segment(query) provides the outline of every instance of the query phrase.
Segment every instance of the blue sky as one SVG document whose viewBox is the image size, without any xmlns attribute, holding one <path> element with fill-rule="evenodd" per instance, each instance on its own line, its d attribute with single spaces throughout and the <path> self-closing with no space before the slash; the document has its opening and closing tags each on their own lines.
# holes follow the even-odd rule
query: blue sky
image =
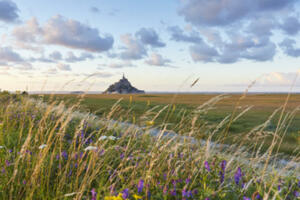
<svg viewBox="0 0 300 200">
<path fill-rule="evenodd" d="M 300 52 L 299 31 L 300 33 L 299 3 L 295 0 L 188 0 L 155 0 L 151 1 L 141 0 L 77 0 L 55 0 L 51 1 L 29 0 L 0 0 L 0 88 L 10 90 L 85 90 L 100 91 L 104 90 L 112 83 L 120 79 L 123 71 L 135 87 L 148 91 L 182 91 L 192 92 L 215 91 L 243 91 L 255 79 L 256 83 L 249 91 L 256 91 L 277 92 L 288 91 L 299 69 L 298 59 Z M 300 81 L 297 81 L 292 91 L 300 91 Z M 191 89 L 190 84 L 198 77 L 200 81 Z"/>
</svg>

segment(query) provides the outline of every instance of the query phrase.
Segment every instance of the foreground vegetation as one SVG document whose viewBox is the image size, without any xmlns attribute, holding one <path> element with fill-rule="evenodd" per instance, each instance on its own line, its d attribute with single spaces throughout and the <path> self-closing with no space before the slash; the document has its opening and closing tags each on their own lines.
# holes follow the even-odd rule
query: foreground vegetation
<svg viewBox="0 0 300 200">
<path fill-rule="evenodd" d="M 188 112 L 174 112 L 177 108 L 171 104 L 158 109 L 154 106 L 145 108 L 144 113 L 138 114 L 132 112 L 132 100 L 127 101 L 128 106 L 125 110 L 121 102 L 116 102 L 110 109 L 96 116 L 82 111 L 82 98 L 72 102 L 65 106 L 63 101 L 52 99 L 47 99 L 47 104 L 42 101 L 30 98 L 25 94 L 12 95 L 5 93 L 0 95 L 0 199 L 104 199 L 108 200 L 141 199 L 203 199 L 207 200 L 234 199 L 299 199 L 300 186 L 299 165 L 295 165 L 300 159 L 297 149 L 289 158 L 289 162 L 279 165 L 277 152 L 282 142 L 288 126 L 294 115 L 293 110 L 288 113 L 284 112 L 286 107 L 280 107 L 272 113 L 265 123 L 253 128 L 242 136 L 233 134 L 228 131 L 231 124 L 239 118 L 245 112 L 240 112 L 233 116 L 226 117 L 217 124 L 207 123 L 205 116 L 209 111 L 223 96 L 216 97 Z M 176 132 L 189 137 L 167 137 L 162 134 L 172 126 Z M 266 132 L 265 129 L 272 119 L 278 122 L 276 130 Z M 167 121 L 175 115 L 180 116 L 181 121 L 170 127 Z M 150 133 L 153 128 L 162 132 L 157 137 L 153 137 Z M 223 145 L 227 137 L 231 137 L 231 141 L 236 141 L 234 145 Z M 267 149 L 262 149 L 265 139 L 272 137 Z M 200 140 L 192 141 L 191 137 L 205 139 L 205 144 Z M 218 146 L 210 146 L 213 137 Z M 125 127 L 117 121 L 130 122 Z M 164 117 L 160 124 L 156 122 L 159 117 Z"/>
</svg>

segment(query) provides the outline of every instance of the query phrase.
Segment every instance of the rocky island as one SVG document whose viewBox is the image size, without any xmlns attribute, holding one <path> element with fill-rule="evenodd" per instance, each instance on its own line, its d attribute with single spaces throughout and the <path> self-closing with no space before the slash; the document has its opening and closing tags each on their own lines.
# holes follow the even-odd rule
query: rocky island
<svg viewBox="0 0 300 200">
<path fill-rule="evenodd" d="M 145 91 L 141 90 L 138 89 L 132 86 L 130 82 L 129 82 L 127 78 L 125 78 L 124 73 L 122 78 L 117 82 L 109 86 L 108 89 L 103 92 L 105 94 L 122 94 L 139 93 L 145 93 Z"/>
</svg>

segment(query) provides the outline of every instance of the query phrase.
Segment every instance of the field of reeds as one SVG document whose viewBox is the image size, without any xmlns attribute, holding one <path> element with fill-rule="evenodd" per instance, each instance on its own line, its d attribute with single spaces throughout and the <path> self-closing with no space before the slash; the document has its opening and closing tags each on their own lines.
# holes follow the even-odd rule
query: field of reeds
<svg viewBox="0 0 300 200">
<path fill-rule="evenodd" d="M 83 102 L 90 101 L 83 96 L 71 98 L 57 98 L 53 96 L 29 96 L 25 94 L 9 94 L 4 92 L 0 94 L 0 199 L 83 199 L 100 200 L 175 199 L 232 200 L 265 199 L 299 199 L 300 187 L 300 153 L 296 145 L 291 153 L 283 156 L 279 148 L 287 142 L 286 137 L 298 110 L 289 108 L 288 97 L 281 105 L 274 109 L 264 121 L 239 134 L 232 132 L 231 126 L 251 109 L 247 107 L 240 108 L 238 103 L 234 106 L 232 112 L 215 123 L 207 116 L 216 105 L 227 97 L 222 95 L 209 98 L 200 104 L 191 108 L 174 102 L 158 105 L 152 102 L 135 103 L 130 95 L 128 101 L 115 100 L 108 110 L 106 104 L 93 110 L 88 107 L 94 105 Z M 270 124 L 276 125 L 270 128 Z"/>
</svg>

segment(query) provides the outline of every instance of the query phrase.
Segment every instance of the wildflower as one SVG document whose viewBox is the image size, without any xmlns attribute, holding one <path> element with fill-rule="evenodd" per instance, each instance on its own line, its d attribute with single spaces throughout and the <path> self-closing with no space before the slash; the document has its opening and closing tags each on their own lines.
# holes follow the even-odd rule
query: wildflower
<svg viewBox="0 0 300 200">
<path fill-rule="evenodd" d="M 62 152 L 62 156 L 66 161 L 68 159 L 68 155 L 66 151 L 64 151 Z"/>
<path fill-rule="evenodd" d="M 118 138 L 114 136 L 102 136 L 97 140 L 101 141 L 99 140 L 107 140 L 105 139 L 113 140 L 117 140 Z"/>
<path fill-rule="evenodd" d="M 185 181 L 187 185 L 190 183 L 191 179 L 189 178 L 188 177 Z"/>
<path fill-rule="evenodd" d="M 103 148 L 100 152 L 99 150 L 99 156 L 100 156 L 104 155 L 105 151 Z"/>
<path fill-rule="evenodd" d="M 191 192 L 195 195 L 196 195 L 200 192 L 196 189 L 195 189 Z"/>
<path fill-rule="evenodd" d="M 97 147 L 93 146 L 89 146 L 85 148 L 84 151 L 97 150 Z"/>
<path fill-rule="evenodd" d="M 133 195 L 133 196 L 135 200 L 141 200 L 142 198 L 143 197 L 136 194 Z"/>
<path fill-rule="evenodd" d="M 241 169 L 239 166 L 234 176 L 234 177 L 235 182 L 238 186 L 241 179 L 242 175 Z"/>
<path fill-rule="evenodd" d="M 45 144 L 43 144 L 38 147 L 40 149 L 43 149 L 48 146 Z"/>
<path fill-rule="evenodd" d="M 245 197 L 244 195 L 243 200 L 252 200 L 248 197 Z"/>
<path fill-rule="evenodd" d="M 4 147 L 5 146 L 0 146 L 0 149 L 3 149 Z"/>
<path fill-rule="evenodd" d="M 176 191 L 176 187 L 174 187 L 172 191 L 171 189 L 171 194 L 172 196 L 176 196 L 177 195 Z"/>
<path fill-rule="evenodd" d="M 208 162 L 206 161 L 205 161 L 204 165 L 206 169 L 206 170 L 210 172 L 211 170 Z"/>
<path fill-rule="evenodd" d="M 281 191 L 281 185 L 278 185 L 277 187 L 278 191 Z"/>
<path fill-rule="evenodd" d="M 128 190 L 127 188 L 123 190 L 122 192 L 122 196 L 125 200 L 126 199 L 129 197 L 129 188 Z"/>
<path fill-rule="evenodd" d="M 193 197 L 193 192 L 192 191 L 188 191 L 187 196 L 188 197 Z"/>
<path fill-rule="evenodd" d="M 12 164 L 7 160 L 5 160 L 5 162 L 6 166 L 10 166 Z"/>
<path fill-rule="evenodd" d="M 257 193 L 255 198 L 260 200 L 261 199 L 262 199 L 259 193 Z"/>
<path fill-rule="evenodd" d="M 107 139 L 107 136 L 101 136 L 99 139 L 99 140 L 103 140 Z"/>
<path fill-rule="evenodd" d="M 137 187 L 138 189 L 138 193 L 141 193 L 143 189 L 144 185 L 144 180 L 142 179 L 140 179 Z"/>
<path fill-rule="evenodd" d="M 5 173 L 5 169 L 6 168 L 2 167 L 1 172 L 3 175 Z"/>
<path fill-rule="evenodd" d="M 210 200 L 210 198 L 206 197 L 205 200 Z"/>
<path fill-rule="evenodd" d="M 168 190 L 168 187 L 166 185 L 163 189 L 163 193 L 164 195 L 167 194 Z"/>
<path fill-rule="evenodd" d="M 221 168 L 223 172 L 225 172 L 226 164 L 227 164 L 226 160 L 222 160 L 224 161 L 221 161 Z"/>
<path fill-rule="evenodd" d="M 220 171 L 219 173 L 220 177 L 220 183 L 222 184 L 224 181 L 224 172 Z"/>
<path fill-rule="evenodd" d="M 146 125 L 149 126 L 153 126 L 154 125 L 154 121 L 146 121 Z"/>
<path fill-rule="evenodd" d="M 294 193 L 295 198 L 296 197 L 300 197 L 300 193 L 299 192 L 295 190 Z"/>
<path fill-rule="evenodd" d="M 113 136 L 109 136 L 108 139 L 111 140 L 116 140 L 119 139 Z"/>
<path fill-rule="evenodd" d="M 92 198 L 91 200 L 96 200 L 97 192 L 96 193 L 95 188 L 94 188 L 91 190 Z"/>
</svg>

